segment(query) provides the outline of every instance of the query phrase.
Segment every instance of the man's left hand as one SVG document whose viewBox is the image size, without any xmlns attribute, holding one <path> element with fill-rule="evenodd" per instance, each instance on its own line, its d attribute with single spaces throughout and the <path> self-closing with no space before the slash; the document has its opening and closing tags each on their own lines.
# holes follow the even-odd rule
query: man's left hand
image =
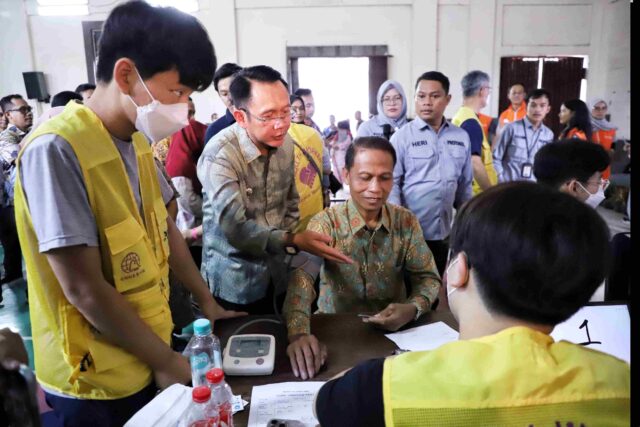
<svg viewBox="0 0 640 427">
<path fill-rule="evenodd" d="M 373 316 L 363 319 L 363 322 L 373 324 L 389 331 L 396 331 L 400 328 L 414 319 L 416 314 L 416 306 L 410 303 L 400 304 L 402 303 L 391 303 L 383 310 Z"/>
</svg>

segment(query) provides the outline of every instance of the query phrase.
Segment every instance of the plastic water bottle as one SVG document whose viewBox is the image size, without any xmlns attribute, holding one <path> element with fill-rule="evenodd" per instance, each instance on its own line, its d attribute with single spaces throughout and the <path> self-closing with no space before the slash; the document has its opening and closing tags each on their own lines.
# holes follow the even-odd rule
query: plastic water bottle
<svg viewBox="0 0 640 427">
<path fill-rule="evenodd" d="M 212 334 L 210 321 L 206 319 L 199 319 L 194 322 L 194 334 L 183 352 L 183 355 L 189 357 L 192 374 L 192 383 L 193 387 L 204 385 L 207 386 L 206 374 L 208 370 L 214 367 L 221 367 L 221 359 L 220 342 L 218 338 Z"/>
<path fill-rule="evenodd" d="M 211 390 L 211 400 L 219 415 L 219 427 L 233 427 L 233 413 L 232 406 L 233 394 L 229 385 L 225 382 L 223 369 L 218 368 L 213 368 L 206 373 L 206 378 Z"/>
<path fill-rule="evenodd" d="M 187 411 L 186 416 L 180 424 L 180 427 L 219 427 L 219 415 L 211 399 L 211 390 L 206 386 L 200 386 L 194 388 L 192 392 L 192 401 Z"/>
</svg>

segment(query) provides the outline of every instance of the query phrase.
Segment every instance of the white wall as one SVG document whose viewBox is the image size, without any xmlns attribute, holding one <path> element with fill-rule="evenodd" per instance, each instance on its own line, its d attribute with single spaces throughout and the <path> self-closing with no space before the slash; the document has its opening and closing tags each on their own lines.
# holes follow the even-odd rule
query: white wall
<svg viewBox="0 0 640 427">
<path fill-rule="evenodd" d="M 0 36 L 0 50 L 1 54 L 0 67 L 0 97 L 10 94 L 26 94 L 22 73 L 26 71 L 36 71 L 33 66 L 31 45 L 28 28 L 28 23 L 23 2 L 16 0 L 0 0 L 0 26 L 2 30 Z M 36 106 L 35 102 L 31 105 Z"/>
<path fill-rule="evenodd" d="M 286 46 L 325 45 L 387 45 L 392 56 L 389 61 L 389 77 L 400 81 L 408 94 L 412 94 L 415 78 L 424 71 L 438 69 L 450 77 L 453 98 L 446 114 L 450 117 L 461 103 L 459 82 L 464 73 L 472 69 L 482 69 L 490 74 L 497 90 L 501 57 L 523 55 L 589 55 L 588 96 L 602 95 L 611 100 L 610 109 L 613 119 L 620 127 L 619 135 L 629 137 L 630 69 L 630 18 L 629 3 L 621 0 L 200 0 L 200 11 L 196 13 L 212 38 L 219 64 L 235 61 L 244 66 L 265 63 L 286 73 Z M 22 52 L 0 71 L 0 84 L 4 92 L 9 88 L 24 93 L 21 71 L 34 70 L 45 72 L 51 93 L 74 88 L 78 83 L 87 81 L 81 21 L 103 20 L 113 2 L 109 0 L 90 0 L 90 16 L 67 18 L 24 16 L 23 0 L 0 0 L 0 23 L 10 25 L 11 32 L 21 35 L 16 39 L 0 39 L 4 59 L 12 41 L 22 46 Z M 211 87 L 202 94 L 195 95 L 199 119 L 206 122 L 213 111 L 221 113 L 225 110 Z M 497 115 L 498 101 L 495 90 L 487 113 Z M 33 13 L 35 0 L 24 0 L 28 12 Z M 414 113 L 410 102 L 409 115 Z"/>
</svg>

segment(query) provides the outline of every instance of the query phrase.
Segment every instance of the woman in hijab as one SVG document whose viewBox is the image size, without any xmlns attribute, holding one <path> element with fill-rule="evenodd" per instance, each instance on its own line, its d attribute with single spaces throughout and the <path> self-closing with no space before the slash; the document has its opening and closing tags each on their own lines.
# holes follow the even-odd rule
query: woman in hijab
<svg viewBox="0 0 640 427">
<path fill-rule="evenodd" d="M 560 123 L 566 125 L 559 137 L 559 140 L 575 138 L 582 139 L 586 141 L 592 141 L 592 130 L 589 110 L 586 104 L 582 101 L 578 99 L 574 99 L 564 102 L 561 106 L 559 115 Z"/>
<path fill-rule="evenodd" d="M 614 151 L 613 144 L 616 139 L 616 133 L 617 127 L 608 121 L 606 117 L 608 110 L 608 103 L 602 98 L 595 98 L 590 101 L 591 115 L 591 121 L 593 133 L 592 140 L 595 143 L 599 143 L 612 157 Z M 602 175 L 606 180 L 610 175 L 610 166 Z"/>
<path fill-rule="evenodd" d="M 592 138 L 593 142 L 601 144 L 606 151 L 611 151 L 612 145 L 616 138 L 616 133 L 617 127 L 609 122 L 606 118 L 608 107 L 607 102 L 602 98 L 595 98 L 590 101 L 591 115 L 591 121 L 593 134 Z"/>
<path fill-rule="evenodd" d="M 377 94 L 377 108 L 378 114 L 373 117 L 358 128 L 357 137 L 372 136 L 379 136 L 389 139 L 394 132 L 407 122 L 406 114 L 407 112 L 407 100 L 402 86 L 396 80 L 387 80 L 379 88 Z"/>
</svg>

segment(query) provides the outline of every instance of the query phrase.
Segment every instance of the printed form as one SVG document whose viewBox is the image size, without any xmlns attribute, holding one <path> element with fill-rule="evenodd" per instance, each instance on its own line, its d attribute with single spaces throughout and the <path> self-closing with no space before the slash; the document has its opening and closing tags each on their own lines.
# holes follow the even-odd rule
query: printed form
<svg viewBox="0 0 640 427">
<path fill-rule="evenodd" d="M 265 427 L 272 418 L 296 420 L 306 427 L 314 427 L 319 424 L 313 413 L 313 405 L 316 393 L 325 382 L 318 381 L 314 382 L 287 382 L 253 387 L 251 397 L 248 427 Z"/>
</svg>

